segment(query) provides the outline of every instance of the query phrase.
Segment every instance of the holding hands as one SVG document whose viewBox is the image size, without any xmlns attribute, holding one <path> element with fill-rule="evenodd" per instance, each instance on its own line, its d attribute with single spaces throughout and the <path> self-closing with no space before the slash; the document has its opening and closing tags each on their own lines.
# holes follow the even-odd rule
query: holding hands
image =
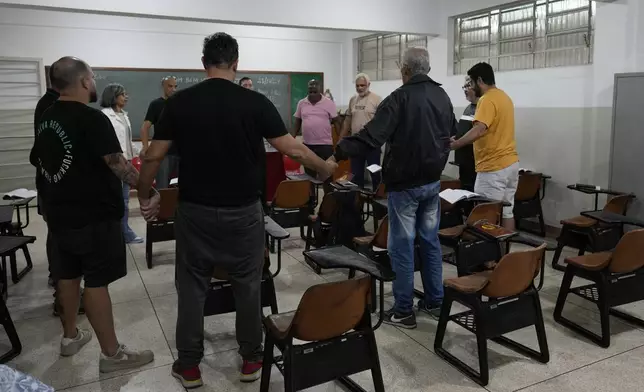
<svg viewBox="0 0 644 392">
<path fill-rule="evenodd" d="M 144 198 L 139 195 L 140 210 L 142 215 L 146 221 L 152 221 L 156 220 L 160 210 L 160 195 L 156 189 L 152 188 L 151 192 L 151 196 Z"/>
</svg>

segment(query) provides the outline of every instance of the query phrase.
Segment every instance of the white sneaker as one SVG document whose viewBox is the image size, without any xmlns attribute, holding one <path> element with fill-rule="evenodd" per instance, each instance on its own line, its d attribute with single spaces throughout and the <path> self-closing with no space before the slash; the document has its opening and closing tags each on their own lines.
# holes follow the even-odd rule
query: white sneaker
<svg viewBox="0 0 644 392">
<path fill-rule="evenodd" d="M 152 351 L 146 350 L 139 352 L 130 350 L 126 346 L 121 344 L 118 349 L 116 354 L 112 357 L 108 357 L 101 353 L 99 364 L 99 371 L 102 373 L 106 373 L 128 369 L 137 368 L 147 364 L 154 360 L 154 355 Z"/>
<path fill-rule="evenodd" d="M 77 328 L 77 336 L 74 338 L 68 338 L 62 337 L 60 347 L 60 352 L 61 356 L 72 356 L 79 352 L 82 347 L 89 342 L 92 338 L 92 332 L 89 330 Z"/>
</svg>

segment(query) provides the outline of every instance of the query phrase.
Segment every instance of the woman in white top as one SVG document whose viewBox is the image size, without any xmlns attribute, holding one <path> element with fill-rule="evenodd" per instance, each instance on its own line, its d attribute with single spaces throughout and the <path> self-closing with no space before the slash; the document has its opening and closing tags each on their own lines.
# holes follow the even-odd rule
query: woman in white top
<svg viewBox="0 0 644 392">
<path fill-rule="evenodd" d="M 135 149 L 132 142 L 132 130 L 130 121 L 128 115 L 123 109 L 127 103 L 128 97 L 126 90 L 121 84 L 109 84 L 103 91 L 100 104 L 103 112 L 110 120 L 114 128 L 122 150 L 125 157 L 130 162 L 135 155 Z M 129 227 L 128 221 L 129 209 L 129 196 L 130 188 L 128 184 L 123 183 L 124 215 L 122 221 L 122 227 L 124 236 L 126 243 L 143 243 L 143 238 L 136 235 L 133 230 Z"/>
</svg>

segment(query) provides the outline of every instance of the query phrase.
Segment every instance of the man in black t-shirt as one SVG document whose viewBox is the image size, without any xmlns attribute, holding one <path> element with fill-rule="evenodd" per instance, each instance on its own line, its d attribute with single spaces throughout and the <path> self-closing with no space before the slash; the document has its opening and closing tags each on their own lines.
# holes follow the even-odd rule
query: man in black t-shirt
<svg viewBox="0 0 644 392">
<path fill-rule="evenodd" d="M 459 167 L 459 177 L 462 188 L 473 192 L 476 179 L 475 163 L 474 156 L 473 145 L 470 144 L 459 149 L 455 150 L 455 160 Z M 459 139 L 465 135 L 472 128 L 477 104 L 479 99 L 473 89 L 471 81 L 468 76 L 463 87 L 466 99 L 470 102 L 469 106 L 465 108 L 464 112 L 459 121 L 457 127 L 457 133 L 454 138 Z"/>
<path fill-rule="evenodd" d="M 218 33 L 204 39 L 202 61 L 208 77 L 205 81 L 178 92 L 169 99 L 156 127 L 153 141 L 143 159 L 138 193 L 143 215 L 147 220 L 154 219 L 158 203 L 147 198 L 156 171 L 171 145 L 176 147 L 180 160 L 179 202 L 175 220 L 176 252 L 176 281 L 178 296 L 177 342 L 178 358 L 171 372 L 187 389 L 202 385 L 201 374 L 198 366 L 203 356 L 203 325 L 204 303 L 215 266 L 227 272 L 234 291 L 237 315 L 236 334 L 243 362 L 240 380 L 253 381 L 260 377 L 262 362 L 261 281 L 264 259 L 264 221 L 260 198 L 265 154 L 263 137 L 277 149 L 328 178 L 338 165 L 326 163 L 288 133 L 276 107 L 263 95 L 234 83 L 238 62 L 238 44 L 234 38 L 224 33 Z"/>
<path fill-rule="evenodd" d="M 60 96 L 59 92 L 52 87 L 49 87 L 44 95 L 37 103 L 34 113 L 34 142 L 37 132 L 37 128 L 44 112 L 56 102 Z M 49 280 L 48 285 L 56 289 L 57 284 L 52 275 L 52 263 L 56 263 L 56 258 L 57 253 L 54 247 L 55 245 L 51 237 L 49 230 L 47 230 L 46 243 L 46 252 L 49 270 Z M 43 216 L 43 220 L 47 223 L 47 216 L 41 194 L 38 194 L 37 199 L 38 209 L 38 213 Z M 60 310 L 60 306 L 57 300 L 56 292 L 54 291 L 53 315 L 59 316 Z M 43 179 L 40 172 L 36 171 L 36 183 L 37 189 Z M 81 299 L 78 314 L 85 314 L 82 298 L 82 289 L 81 292 Z M 50 68 L 49 80 L 51 85 L 52 76 Z"/>
<path fill-rule="evenodd" d="M 177 88 L 177 81 L 175 77 L 171 76 L 167 76 L 162 79 L 161 83 L 163 90 L 163 96 L 152 101 L 149 106 L 145 116 L 144 122 L 141 128 L 142 150 L 141 155 L 145 155 L 149 146 L 150 134 L 150 128 L 156 125 L 165 106 L 167 99 L 175 93 Z M 161 189 L 168 188 L 171 175 L 176 174 L 178 167 L 178 160 L 176 156 L 176 152 L 171 149 L 166 158 L 162 163 L 156 178 L 156 188 Z"/>
<path fill-rule="evenodd" d="M 79 304 L 81 277 L 85 282 L 84 302 L 89 321 L 97 335 L 101 348 L 99 370 L 104 373 L 141 366 L 152 361 L 154 357 L 151 351 L 135 352 L 120 344 L 115 335 L 111 303 L 107 285 L 126 275 L 126 255 L 120 220 L 123 214 L 122 181 L 134 186 L 138 186 L 138 173 L 124 157 L 110 120 L 101 112 L 86 105 L 96 101 L 96 86 L 91 68 L 81 60 L 71 57 L 65 57 L 52 64 L 52 82 L 55 89 L 61 93 L 60 98 L 43 113 L 38 122 L 35 140 L 29 159 L 36 168 L 41 179 L 37 190 L 42 196 L 57 263 L 52 264 L 52 274 L 57 283 L 57 294 L 62 310 L 63 337 L 61 341 L 61 356 L 75 355 L 92 337 L 91 331 L 76 327 L 76 315 Z"/>
</svg>

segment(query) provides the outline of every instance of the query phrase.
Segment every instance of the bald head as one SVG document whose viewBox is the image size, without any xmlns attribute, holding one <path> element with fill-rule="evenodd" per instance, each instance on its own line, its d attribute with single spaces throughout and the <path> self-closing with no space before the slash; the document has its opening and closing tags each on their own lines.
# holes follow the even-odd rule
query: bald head
<svg viewBox="0 0 644 392">
<path fill-rule="evenodd" d="M 59 91 L 62 96 L 67 96 L 75 98 L 81 101 L 96 102 L 97 95 L 93 72 L 88 64 L 79 58 L 68 56 L 56 61 L 52 66 L 50 75 L 51 79 L 52 87 Z"/>
<path fill-rule="evenodd" d="M 62 91 L 76 86 L 82 78 L 87 76 L 91 71 L 89 66 L 83 61 L 75 57 L 64 57 L 52 64 L 51 72 L 51 82 L 53 87 L 60 91 Z"/>
</svg>

